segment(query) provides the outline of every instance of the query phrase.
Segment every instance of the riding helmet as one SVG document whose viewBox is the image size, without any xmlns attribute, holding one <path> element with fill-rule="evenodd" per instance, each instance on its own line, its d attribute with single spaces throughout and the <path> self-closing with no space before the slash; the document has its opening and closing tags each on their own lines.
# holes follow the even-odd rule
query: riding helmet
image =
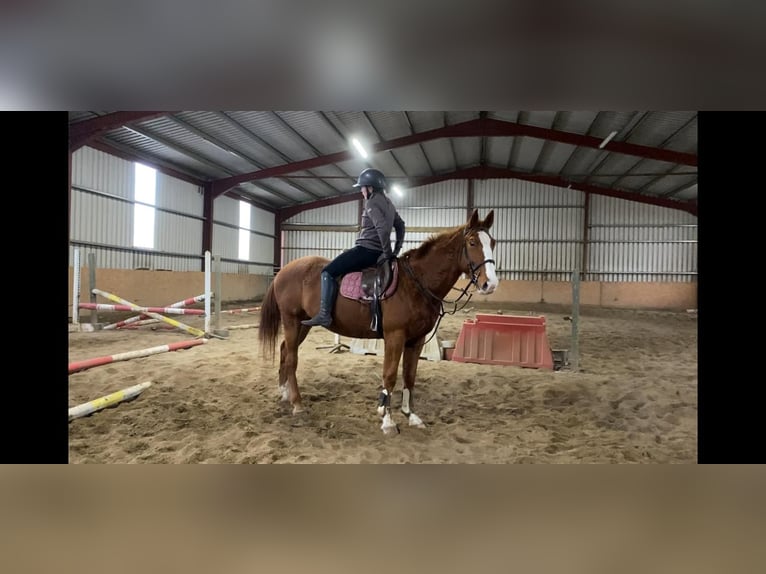
<svg viewBox="0 0 766 574">
<path fill-rule="evenodd" d="M 373 168 L 367 168 L 360 173 L 357 183 L 352 186 L 356 188 L 367 186 L 371 186 L 375 189 L 386 189 L 387 186 L 385 177 L 381 171 Z"/>
</svg>

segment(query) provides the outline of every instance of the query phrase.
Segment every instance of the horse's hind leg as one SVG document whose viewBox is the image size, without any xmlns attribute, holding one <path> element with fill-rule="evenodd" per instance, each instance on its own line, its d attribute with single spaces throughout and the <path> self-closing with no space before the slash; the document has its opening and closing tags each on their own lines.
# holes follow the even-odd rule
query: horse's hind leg
<svg viewBox="0 0 766 574">
<path fill-rule="evenodd" d="M 279 380 L 278 385 L 279 393 L 282 401 L 289 401 L 289 395 L 287 385 L 287 372 L 285 364 L 286 348 L 286 344 L 283 339 L 280 346 Z"/>
<path fill-rule="evenodd" d="M 403 373 L 404 387 L 402 397 L 401 411 L 408 419 L 409 425 L 421 428 L 425 428 L 423 421 L 412 411 L 413 403 L 413 393 L 418 365 L 419 360 L 425 337 L 421 337 L 412 345 L 405 345 L 403 356 Z"/>
<path fill-rule="evenodd" d="M 290 400 L 293 407 L 293 415 L 303 411 L 302 402 L 297 383 L 296 372 L 298 361 L 298 349 L 310 330 L 310 327 L 303 326 L 296 318 L 283 318 L 284 338 L 280 348 L 279 385 L 283 400 Z"/>
</svg>

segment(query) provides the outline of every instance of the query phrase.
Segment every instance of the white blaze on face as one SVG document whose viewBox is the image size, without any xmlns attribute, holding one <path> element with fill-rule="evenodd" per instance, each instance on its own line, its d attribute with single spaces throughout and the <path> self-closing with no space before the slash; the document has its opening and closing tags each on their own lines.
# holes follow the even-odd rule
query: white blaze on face
<svg viewBox="0 0 766 574">
<path fill-rule="evenodd" d="M 497 288 L 499 281 L 497 277 L 494 263 L 489 262 L 484 265 L 485 272 L 487 279 L 487 285 L 485 289 L 481 289 L 482 286 L 479 286 L 482 293 L 487 294 L 491 294 Z M 489 236 L 486 232 L 482 231 L 477 234 L 481 242 L 485 261 L 486 260 L 493 259 L 493 253 L 491 247 L 491 241 Z"/>
</svg>

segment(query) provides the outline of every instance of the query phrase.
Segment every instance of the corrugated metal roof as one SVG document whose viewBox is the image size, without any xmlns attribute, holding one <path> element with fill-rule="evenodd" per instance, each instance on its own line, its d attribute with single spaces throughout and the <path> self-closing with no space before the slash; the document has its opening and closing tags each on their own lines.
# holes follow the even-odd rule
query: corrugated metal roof
<svg viewBox="0 0 766 574">
<path fill-rule="evenodd" d="M 359 172 L 370 165 L 382 170 L 390 179 L 409 187 L 466 175 L 460 170 L 473 169 L 472 178 L 525 178 L 588 192 L 696 211 L 696 186 L 697 114 L 693 111 L 567 111 L 545 110 L 521 111 L 312 111 L 290 110 L 286 111 L 203 111 L 159 112 L 120 112 L 86 111 L 70 112 L 70 132 L 76 134 L 74 149 L 88 144 L 123 158 L 155 163 L 157 167 L 187 177 L 199 185 L 224 180 L 223 191 L 236 189 L 236 195 L 251 196 L 256 205 L 276 209 L 325 200 L 348 193 Z M 370 154 L 365 160 L 350 145 L 352 135 L 360 138 Z M 611 140 L 602 150 L 597 146 L 614 132 Z"/>
</svg>

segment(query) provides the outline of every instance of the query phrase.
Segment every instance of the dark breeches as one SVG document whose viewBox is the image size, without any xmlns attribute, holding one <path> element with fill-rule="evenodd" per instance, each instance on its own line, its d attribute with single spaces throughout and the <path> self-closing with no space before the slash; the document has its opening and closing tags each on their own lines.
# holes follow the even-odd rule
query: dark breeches
<svg viewBox="0 0 766 574">
<path fill-rule="evenodd" d="M 337 278 L 347 273 L 355 271 L 360 271 L 369 267 L 374 267 L 381 252 L 368 249 L 358 245 L 340 254 L 336 258 L 323 268 L 323 272 L 329 273 L 333 278 Z"/>
</svg>

